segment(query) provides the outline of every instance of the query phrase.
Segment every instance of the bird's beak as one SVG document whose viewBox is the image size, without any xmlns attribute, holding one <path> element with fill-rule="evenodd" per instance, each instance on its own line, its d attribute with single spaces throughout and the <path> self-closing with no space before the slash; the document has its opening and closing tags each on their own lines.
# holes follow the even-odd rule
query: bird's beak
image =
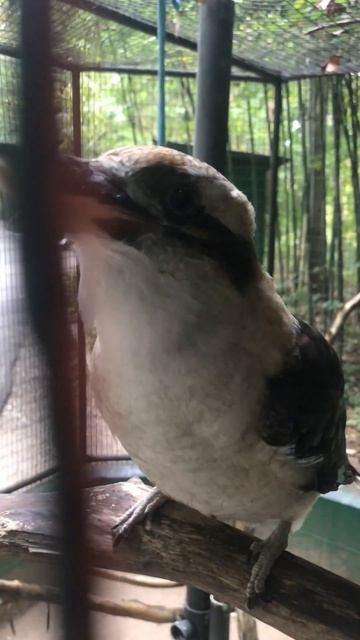
<svg viewBox="0 0 360 640">
<path fill-rule="evenodd" d="M 143 233 L 147 226 L 153 224 L 149 215 L 143 210 L 127 199 L 121 197 L 121 185 L 114 184 L 106 170 L 95 162 L 67 156 L 62 156 L 58 159 L 57 184 L 59 195 L 60 220 L 58 227 L 61 237 L 70 237 L 85 233 L 110 235 L 119 239 L 132 239 Z M 17 198 L 21 148 L 14 145 L 0 144 L 0 190 Z"/>
<path fill-rule="evenodd" d="M 119 240 L 132 239 L 140 235 L 151 222 L 149 215 L 129 199 L 125 198 L 118 180 L 116 186 L 108 173 L 102 167 L 91 161 L 87 161 L 76 158 L 62 158 L 60 162 L 60 181 L 62 220 L 64 235 L 76 235 L 85 233 L 107 235 L 114 237 Z"/>
</svg>

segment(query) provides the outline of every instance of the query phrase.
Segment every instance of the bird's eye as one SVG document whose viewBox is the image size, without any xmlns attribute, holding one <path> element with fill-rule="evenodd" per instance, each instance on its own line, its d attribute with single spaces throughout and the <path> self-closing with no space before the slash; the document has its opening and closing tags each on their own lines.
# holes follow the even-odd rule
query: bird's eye
<svg viewBox="0 0 360 640">
<path fill-rule="evenodd" d="M 193 190 L 188 187 L 178 187 L 178 188 L 170 192 L 166 199 L 166 207 L 167 215 L 177 222 L 185 222 L 193 214 L 194 202 L 194 197 Z"/>
<path fill-rule="evenodd" d="M 120 206 L 129 206 L 132 202 L 130 197 L 127 193 L 126 191 L 119 191 L 114 195 L 114 199 L 116 203 Z"/>
<path fill-rule="evenodd" d="M 184 187 L 180 187 L 170 193 L 168 197 L 168 203 L 172 209 L 181 211 L 188 208 L 192 203 L 192 195 L 193 197 L 192 191 L 188 188 Z"/>
</svg>

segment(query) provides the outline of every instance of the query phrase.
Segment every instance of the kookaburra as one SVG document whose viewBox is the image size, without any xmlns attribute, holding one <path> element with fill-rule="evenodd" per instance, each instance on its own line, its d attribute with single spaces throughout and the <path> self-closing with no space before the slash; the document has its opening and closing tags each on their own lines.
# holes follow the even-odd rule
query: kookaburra
<svg viewBox="0 0 360 640">
<path fill-rule="evenodd" d="M 64 159 L 61 163 L 64 230 L 75 243 L 80 265 L 79 307 L 87 330 L 95 329 L 97 336 L 91 359 L 91 377 L 97 404 L 108 425 L 156 488 L 119 523 L 114 535 L 119 536 L 167 496 L 223 521 L 239 520 L 250 525 L 273 521 L 273 531 L 260 550 L 250 578 L 247 595 L 250 601 L 264 590 L 265 580 L 275 559 L 287 546 L 288 534 L 300 526 L 318 496 L 355 480 L 355 471 L 347 460 L 345 445 L 346 414 L 343 395 L 343 377 L 337 355 L 320 334 L 290 313 L 257 260 L 254 243 L 255 213 L 246 196 L 213 168 L 187 155 L 166 148 L 146 146 L 115 149 L 94 160 Z"/>
</svg>

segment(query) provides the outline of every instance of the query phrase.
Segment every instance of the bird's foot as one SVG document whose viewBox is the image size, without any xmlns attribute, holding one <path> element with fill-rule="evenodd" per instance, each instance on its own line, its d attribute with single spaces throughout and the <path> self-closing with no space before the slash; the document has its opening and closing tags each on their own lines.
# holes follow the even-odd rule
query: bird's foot
<svg viewBox="0 0 360 640">
<path fill-rule="evenodd" d="M 112 536 L 114 548 L 118 546 L 122 539 L 128 535 L 135 526 L 137 524 L 144 521 L 148 521 L 150 515 L 168 499 L 160 490 L 155 487 L 144 497 L 127 510 L 117 524 L 112 527 Z"/>
<path fill-rule="evenodd" d="M 247 598 L 247 609 L 252 609 L 260 599 L 267 601 L 266 594 L 265 583 L 276 560 L 287 547 L 291 524 L 285 521 L 281 521 L 278 526 L 265 541 L 257 541 L 252 544 L 250 550 L 252 558 L 254 562 L 252 569 L 251 576 L 247 586 L 246 594 Z"/>
</svg>

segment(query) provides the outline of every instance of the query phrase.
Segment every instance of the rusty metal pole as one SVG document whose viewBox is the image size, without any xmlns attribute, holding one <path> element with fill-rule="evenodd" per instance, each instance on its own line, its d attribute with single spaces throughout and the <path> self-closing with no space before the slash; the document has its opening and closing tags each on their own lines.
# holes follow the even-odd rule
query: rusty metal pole
<svg viewBox="0 0 360 640">
<path fill-rule="evenodd" d="M 78 432 L 80 455 L 84 464 L 87 459 L 87 380 L 86 357 L 86 342 L 83 324 L 79 311 L 77 311 L 77 329 L 78 393 Z M 72 114 L 73 136 L 73 151 L 76 156 L 81 157 L 82 153 L 81 116 L 81 73 L 79 69 L 73 69 L 71 73 L 72 83 Z M 77 265 L 76 273 L 77 277 L 77 283 L 79 283 L 80 277 L 79 265 Z"/>
<path fill-rule="evenodd" d="M 68 640 L 87 640 L 89 636 L 87 601 L 87 576 L 85 528 L 81 476 L 81 462 L 77 439 L 77 420 L 73 379 L 73 357 L 67 321 L 66 299 L 62 278 L 59 245 L 58 223 L 60 211 L 59 195 L 57 191 L 56 137 L 53 101 L 50 0 L 22 0 L 21 9 L 22 91 L 22 146 L 20 174 L 20 193 L 24 267 L 30 315 L 48 370 L 48 390 L 51 408 L 54 440 L 60 466 L 59 481 L 59 503 L 62 525 L 62 557 L 60 563 L 62 569 L 64 594 L 64 637 Z"/>
</svg>

